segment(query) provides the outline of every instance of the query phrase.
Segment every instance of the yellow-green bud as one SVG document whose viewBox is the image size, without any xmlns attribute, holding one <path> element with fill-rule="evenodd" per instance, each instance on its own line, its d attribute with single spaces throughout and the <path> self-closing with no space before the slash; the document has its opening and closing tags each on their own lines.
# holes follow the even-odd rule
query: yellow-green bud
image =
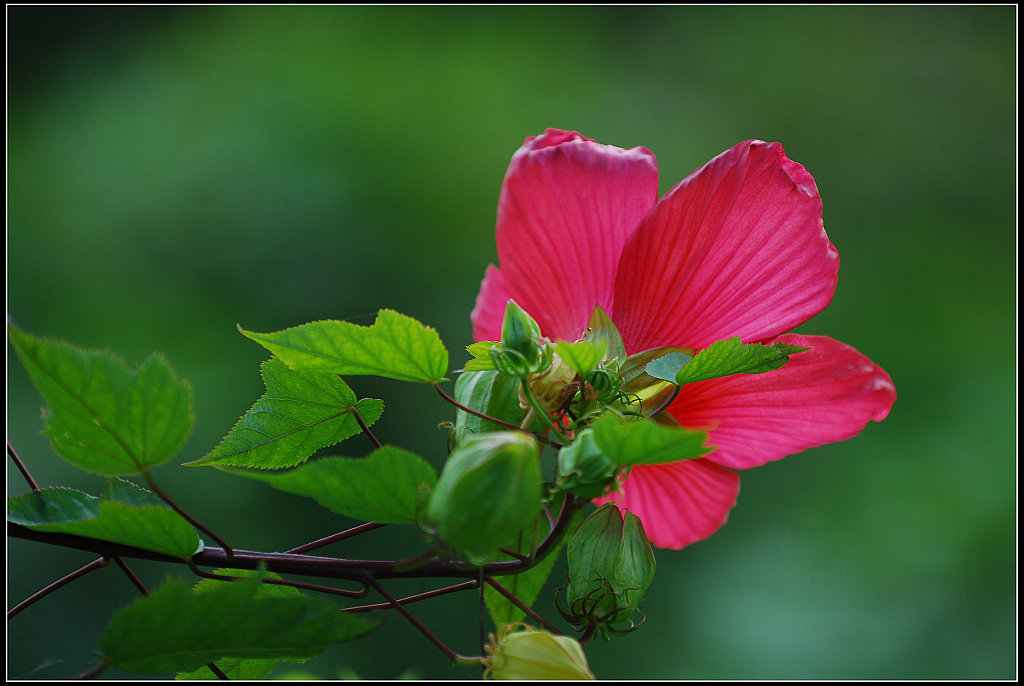
<svg viewBox="0 0 1024 686">
<path fill-rule="evenodd" d="M 639 518 L 627 511 L 624 516 L 614 504 L 608 503 L 601 507 L 581 523 L 567 544 L 567 558 L 569 573 L 567 595 L 569 603 L 568 618 L 575 623 L 598 622 L 603 628 L 615 622 L 629 620 L 651 582 L 655 571 L 655 558 L 650 544 Z"/>
<path fill-rule="evenodd" d="M 559 411 L 572 398 L 579 389 L 578 375 L 558 354 L 551 354 L 551 364 L 542 372 L 529 376 L 527 382 L 530 391 L 541 407 L 550 414 Z M 520 394 L 520 407 L 528 410 L 530 406 L 521 389 Z"/>
<path fill-rule="evenodd" d="M 450 456 L 428 502 L 426 513 L 429 524 L 448 545 L 460 553 L 472 564 L 481 566 L 492 560 L 500 548 L 506 545 L 540 513 L 543 483 L 540 471 L 538 445 L 533 437 L 521 432 L 491 432 L 463 440 Z"/>
<path fill-rule="evenodd" d="M 558 636 L 521 624 L 511 624 L 502 628 L 497 639 L 492 635 L 492 643 L 485 648 L 488 655 L 485 659 L 485 678 L 499 680 L 594 680 L 581 645 L 578 641 L 568 636 Z"/>
</svg>

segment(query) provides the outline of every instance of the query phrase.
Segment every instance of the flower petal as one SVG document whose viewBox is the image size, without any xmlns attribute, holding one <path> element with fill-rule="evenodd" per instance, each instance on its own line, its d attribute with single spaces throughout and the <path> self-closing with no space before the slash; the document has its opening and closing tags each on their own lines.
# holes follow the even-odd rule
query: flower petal
<svg viewBox="0 0 1024 686">
<path fill-rule="evenodd" d="M 677 550 L 710 536 L 725 523 L 730 510 L 735 504 L 739 489 L 739 475 L 704 458 L 657 465 L 633 466 L 619 493 L 594 501 L 599 504 L 612 500 L 622 509 L 628 510 L 639 517 L 652 544 L 657 547 Z"/>
<path fill-rule="evenodd" d="M 708 443 L 718 448 L 704 459 L 734 469 L 750 468 L 814 447 L 851 438 L 862 430 L 870 420 L 881 421 L 887 416 L 896 398 L 894 386 L 888 374 L 855 349 L 828 337 L 789 334 L 777 340 L 812 349 L 793 355 L 785 367 L 762 374 L 742 374 L 686 385 L 668 411 L 686 428 L 710 428 Z"/>
<path fill-rule="evenodd" d="M 499 341 L 501 337 L 501 331 L 506 304 L 510 297 L 504 283 L 503 275 L 497 267 L 489 265 L 487 269 L 471 315 L 471 320 L 474 326 L 474 341 Z"/>
<path fill-rule="evenodd" d="M 661 199 L 627 242 L 618 268 L 613 316 L 631 353 L 669 344 L 700 348 L 721 339 L 739 336 L 746 342 L 773 338 L 817 314 L 830 302 L 836 285 L 839 256 L 823 229 L 821 201 L 814 180 L 802 166 L 788 159 L 778 143 L 748 140 L 719 155 L 685 179 Z"/>
<path fill-rule="evenodd" d="M 644 148 L 623 149 L 600 144 L 576 133 L 550 129 L 540 137 L 528 139 L 514 155 L 505 178 L 499 202 L 496 237 L 500 268 L 510 296 L 538 321 L 545 336 L 575 341 L 584 329 L 596 304 L 611 311 L 615 274 L 623 244 L 657 199 L 657 170 L 654 155 Z M 495 316 L 488 310 L 495 305 L 489 297 L 484 302 L 487 311 L 477 309 L 479 321 L 489 321 Z"/>
</svg>

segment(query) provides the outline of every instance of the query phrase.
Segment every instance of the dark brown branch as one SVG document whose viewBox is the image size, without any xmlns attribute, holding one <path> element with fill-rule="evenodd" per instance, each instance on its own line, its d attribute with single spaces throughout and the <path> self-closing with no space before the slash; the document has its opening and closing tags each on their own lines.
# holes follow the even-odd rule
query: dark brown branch
<svg viewBox="0 0 1024 686">
<path fill-rule="evenodd" d="M 53 592 L 88 573 L 105 566 L 110 563 L 110 559 L 106 557 L 101 557 L 50 584 L 27 598 L 7 612 L 7 619 L 9 620 L 31 605 Z"/>
</svg>

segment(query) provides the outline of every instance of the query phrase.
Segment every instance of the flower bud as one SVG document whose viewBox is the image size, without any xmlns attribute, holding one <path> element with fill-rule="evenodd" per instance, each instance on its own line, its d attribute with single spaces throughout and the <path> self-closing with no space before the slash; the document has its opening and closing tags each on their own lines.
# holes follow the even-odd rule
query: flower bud
<svg viewBox="0 0 1024 686">
<path fill-rule="evenodd" d="M 542 372 L 529 376 L 527 384 L 531 393 L 542 408 L 550 414 L 560 410 L 575 394 L 579 389 L 577 373 L 557 354 L 551 354 L 551 364 Z M 529 409 L 529 404 L 521 389 L 520 394 L 520 408 Z"/>
<path fill-rule="evenodd" d="M 426 515 L 430 524 L 447 544 L 466 557 L 471 564 L 482 565 L 489 561 L 540 513 L 543 484 L 540 472 L 537 442 L 530 436 L 520 432 L 491 432 L 465 439 L 451 454 L 428 501 Z"/>
<path fill-rule="evenodd" d="M 608 503 L 601 507 L 581 523 L 568 542 L 567 553 L 569 572 L 568 590 L 569 612 L 565 613 L 568 620 L 576 624 L 597 621 L 603 628 L 617 621 L 629 620 L 653 578 L 655 567 L 654 555 L 639 518 L 627 511 L 624 516 L 614 504 Z"/>
<path fill-rule="evenodd" d="M 592 430 L 587 429 L 579 433 L 571 445 L 561 448 L 558 453 L 558 473 L 556 485 L 560 490 L 568 491 L 582 498 L 593 499 L 603 494 L 608 483 L 618 470 L 618 466 L 614 463 L 599 449 Z"/>
<path fill-rule="evenodd" d="M 539 324 L 511 299 L 507 303 L 502 328 L 501 345 L 492 347 L 490 354 L 498 370 L 504 374 L 521 378 L 545 370 L 550 363 L 550 354 L 541 335 Z"/>
<path fill-rule="evenodd" d="M 486 648 L 489 655 L 484 661 L 486 669 L 485 678 L 500 680 L 594 680 L 581 645 L 570 636 L 558 636 L 521 624 L 522 630 L 516 630 L 517 624 L 505 626 Z"/>
</svg>

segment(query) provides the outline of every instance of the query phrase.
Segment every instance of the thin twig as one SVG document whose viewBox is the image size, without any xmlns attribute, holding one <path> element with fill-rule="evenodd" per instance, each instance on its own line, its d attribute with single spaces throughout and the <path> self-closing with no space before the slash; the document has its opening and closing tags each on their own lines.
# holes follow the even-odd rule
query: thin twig
<svg viewBox="0 0 1024 686">
<path fill-rule="evenodd" d="M 455 592 L 477 588 L 479 584 L 478 580 L 474 579 L 468 581 L 434 590 L 421 593 L 398 600 L 401 605 L 405 605 L 427 599 Z M 344 608 L 344 611 L 354 613 L 388 609 L 394 606 L 389 602 L 373 604 Z"/>
<path fill-rule="evenodd" d="M 369 522 L 334 534 L 302 545 L 291 549 L 285 552 L 296 554 L 306 552 L 370 531 L 387 525 Z"/>
<path fill-rule="evenodd" d="M 372 577 L 367 577 L 366 581 L 373 586 L 375 590 L 388 601 L 390 605 L 396 609 L 418 630 L 440 650 L 450 660 L 458 664 L 475 664 L 483 658 L 462 656 L 452 650 L 418 620 L 397 600 L 381 586 L 377 580 Z"/>
<path fill-rule="evenodd" d="M 100 557 L 75 571 L 50 584 L 27 598 L 7 612 L 7 619 L 9 620 L 31 605 L 53 592 L 88 573 L 105 566 L 109 564 L 110 559 L 106 557 Z"/>
<path fill-rule="evenodd" d="M 353 405 L 350 410 L 357 422 L 360 426 L 362 431 L 378 449 L 382 447 L 382 443 L 376 437 L 365 423 L 355 406 Z"/>
<path fill-rule="evenodd" d="M 143 595 L 149 595 L 149 591 L 137 576 L 132 571 L 123 560 L 120 556 L 114 556 L 113 560 L 129 578 L 129 579 Z"/>
<path fill-rule="evenodd" d="M 147 483 L 159 497 L 165 501 L 169 506 L 181 515 L 193 525 L 219 543 L 229 557 L 233 557 L 233 549 L 221 538 L 211 530 L 186 513 L 183 509 L 158 487 L 147 469 L 142 473 Z"/>
<path fill-rule="evenodd" d="M 556 627 L 541 616 L 528 606 L 510 591 L 506 589 L 490 576 L 484 578 L 485 582 L 518 607 L 546 628 L 553 633 L 560 635 L 563 633 Z"/>
<path fill-rule="evenodd" d="M 293 580 L 273 578 L 262 578 L 262 583 L 285 586 L 353 598 L 362 598 L 369 594 L 369 587 L 364 583 L 360 590 L 342 589 Z M 204 571 L 199 568 L 189 560 L 189 567 L 196 575 L 204 578 L 223 581 L 235 581 L 241 579 L 241 577 L 218 574 Z"/>
<path fill-rule="evenodd" d="M 7 443 L 7 452 L 32 490 L 37 491 L 41 489 L 28 470 L 26 466 L 17 454 L 9 441 Z"/>
</svg>

